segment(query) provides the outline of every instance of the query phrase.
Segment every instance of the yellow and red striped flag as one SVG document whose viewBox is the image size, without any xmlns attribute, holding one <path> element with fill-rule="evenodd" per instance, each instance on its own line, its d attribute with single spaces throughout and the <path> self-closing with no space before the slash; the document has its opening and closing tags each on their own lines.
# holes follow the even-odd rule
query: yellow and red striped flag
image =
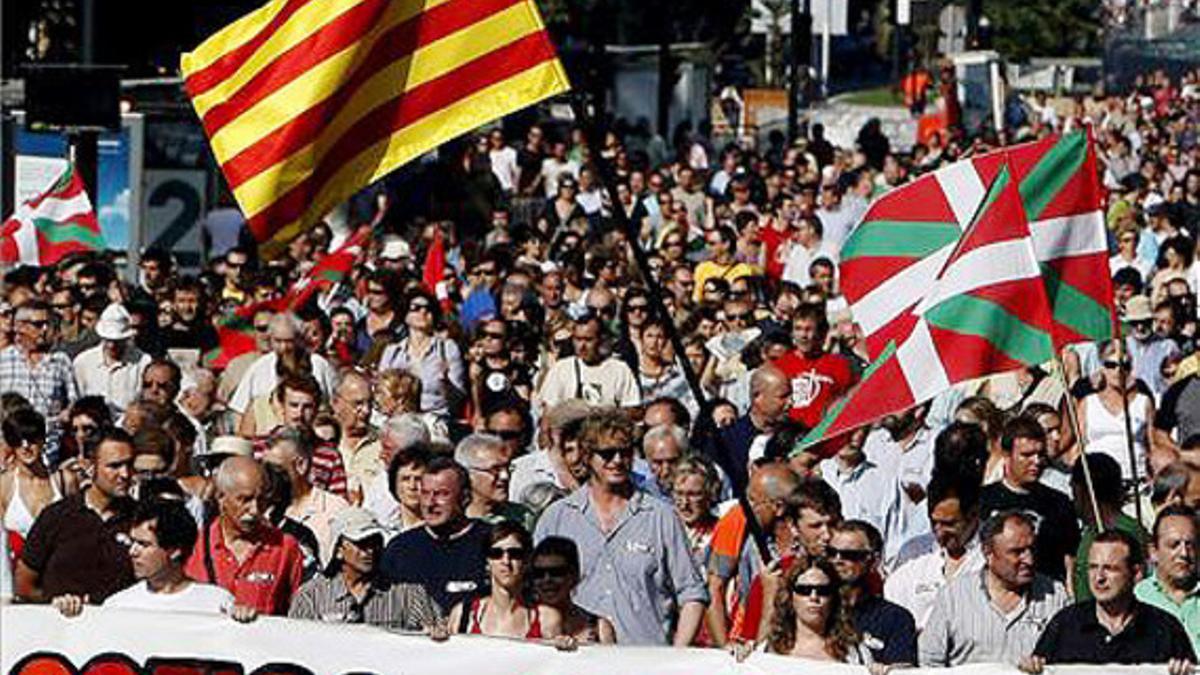
<svg viewBox="0 0 1200 675">
<path fill-rule="evenodd" d="M 570 88 L 533 0 L 273 0 L 224 28 L 181 58 L 186 90 L 210 140 L 213 152 L 258 242 L 267 242 L 267 252 L 296 235 L 358 190 L 449 139 Z"/>
</svg>

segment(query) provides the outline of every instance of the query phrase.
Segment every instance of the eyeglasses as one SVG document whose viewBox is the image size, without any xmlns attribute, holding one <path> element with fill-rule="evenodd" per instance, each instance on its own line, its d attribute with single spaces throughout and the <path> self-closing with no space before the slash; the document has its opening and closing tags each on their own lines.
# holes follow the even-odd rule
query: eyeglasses
<svg viewBox="0 0 1200 675">
<path fill-rule="evenodd" d="M 1132 362 L 1128 360 L 1121 361 L 1111 360 L 1106 360 L 1102 362 L 1104 367 L 1110 369 L 1115 369 L 1120 368 L 1124 370 L 1132 370 Z"/>
<path fill-rule="evenodd" d="M 522 560 L 525 556 L 525 549 L 522 547 L 490 547 L 487 551 L 486 555 L 488 560 L 497 561 L 507 556 L 511 560 Z"/>
<path fill-rule="evenodd" d="M 558 579 L 566 577 L 570 574 L 571 570 L 567 565 L 557 565 L 555 566 L 546 566 L 534 567 L 530 574 L 531 580 L 550 579 Z"/>
<path fill-rule="evenodd" d="M 497 479 L 502 476 L 507 475 L 511 475 L 511 470 L 509 464 L 504 464 L 502 465 L 484 468 L 485 467 L 470 467 L 470 470 L 489 475 L 494 479 Z"/>
<path fill-rule="evenodd" d="M 872 553 L 870 550 L 854 549 L 843 549 L 831 547 L 827 547 L 828 557 L 835 560 L 840 558 L 852 562 L 862 562 L 868 559 Z"/>
<path fill-rule="evenodd" d="M 835 591 L 835 587 L 831 584 L 801 584 L 799 583 L 792 586 L 792 591 L 794 595 L 802 597 L 812 597 L 814 596 L 824 598 L 831 597 Z"/>
<path fill-rule="evenodd" d="M 606 463 L 613 461 L 619 455 L 623 457 L 632 457 L 633 453 L 633 448 L 629 446 L 618 446 L 620 447 L 598 448 L 592 451 L 599 458 Z"/>
</svg>

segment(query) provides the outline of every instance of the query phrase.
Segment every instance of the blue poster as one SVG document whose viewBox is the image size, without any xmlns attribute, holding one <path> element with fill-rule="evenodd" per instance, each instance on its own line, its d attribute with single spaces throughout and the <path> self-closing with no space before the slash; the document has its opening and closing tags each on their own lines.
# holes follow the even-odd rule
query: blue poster
<svg viewBox="0 0 1200 675">
<path fill-rule="evenodd" d="M 129 129 L 124 126 L 119 132 L 103 132 L 98 139 L 98 157 L 96 201 L 93 207 L 96 211 L 101 230 L 109 249 L 116 250 L 129 250 L 131 240 L 131 192 L 129 171 L 130 157 Z M 13 143 L 15 155 L 68 158 L 69 150 L 66 134 L 52 131 L 31 131 L 23 126 L 16 126 Z"/>
</svg>

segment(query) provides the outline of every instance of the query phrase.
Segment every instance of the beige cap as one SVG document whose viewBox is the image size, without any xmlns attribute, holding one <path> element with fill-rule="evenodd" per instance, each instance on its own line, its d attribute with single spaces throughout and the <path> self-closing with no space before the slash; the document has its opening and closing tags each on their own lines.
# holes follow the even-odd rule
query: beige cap
<svg viewBox="0 0 1200 675">
<path fill-rule="evenodd" d="M 1152 319 L 1153 315 L 1152 307 L 1150 299 L 1143 295 L 1136 295 L 1126 300 L 1125 307 L 1124 320 L 1128 322 L 1147 321 Z"/>
</svg>

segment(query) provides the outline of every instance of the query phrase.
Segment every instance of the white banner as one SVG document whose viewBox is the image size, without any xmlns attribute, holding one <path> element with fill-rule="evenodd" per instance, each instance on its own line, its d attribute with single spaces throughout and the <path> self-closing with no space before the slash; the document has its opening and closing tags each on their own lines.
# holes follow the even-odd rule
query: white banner
<svg viewBox="0 0 1200 675">
<path fill-rule="evenodd" d="M 474 636 L 456 636 L 439 644 L 421 636 L 394 634 L 367 626 L 347 626 L 269 618 L 243 625 L 223 617 L 185 614 L 159 614 L 87 607 L 79 617 L 66 619 L 47 606 L 4 606 L 0 612 L 0 666 L 7 675 L 47 675 L 52 674 L 112 675 L 166 673 L 173 675 L 303 674 L 332 675 L 369 672 L 391 675 L 562 675 L 660 674 L 669 675 L 723 674 L 766 675 L 803 672 L 807 675 L 844 675 L 866 673 L 865 667 L 824 664 L 758 653 L 740 665 L 724 651 L 716 650 L 590 646 L 571 652 L 559 652 L 547 645 Z M 1166 667 L 1104 667 L 1050 668 L 1048 672 L 1081 675 L 1120 673 L 1161 675 Z M 1018 673 L 1015 668 L 980 664 L 954 670 L 975 675 L 996 675 Z M 905 675 L 946 675 L 947 669 L 904 669 Z"/>
</svg>

